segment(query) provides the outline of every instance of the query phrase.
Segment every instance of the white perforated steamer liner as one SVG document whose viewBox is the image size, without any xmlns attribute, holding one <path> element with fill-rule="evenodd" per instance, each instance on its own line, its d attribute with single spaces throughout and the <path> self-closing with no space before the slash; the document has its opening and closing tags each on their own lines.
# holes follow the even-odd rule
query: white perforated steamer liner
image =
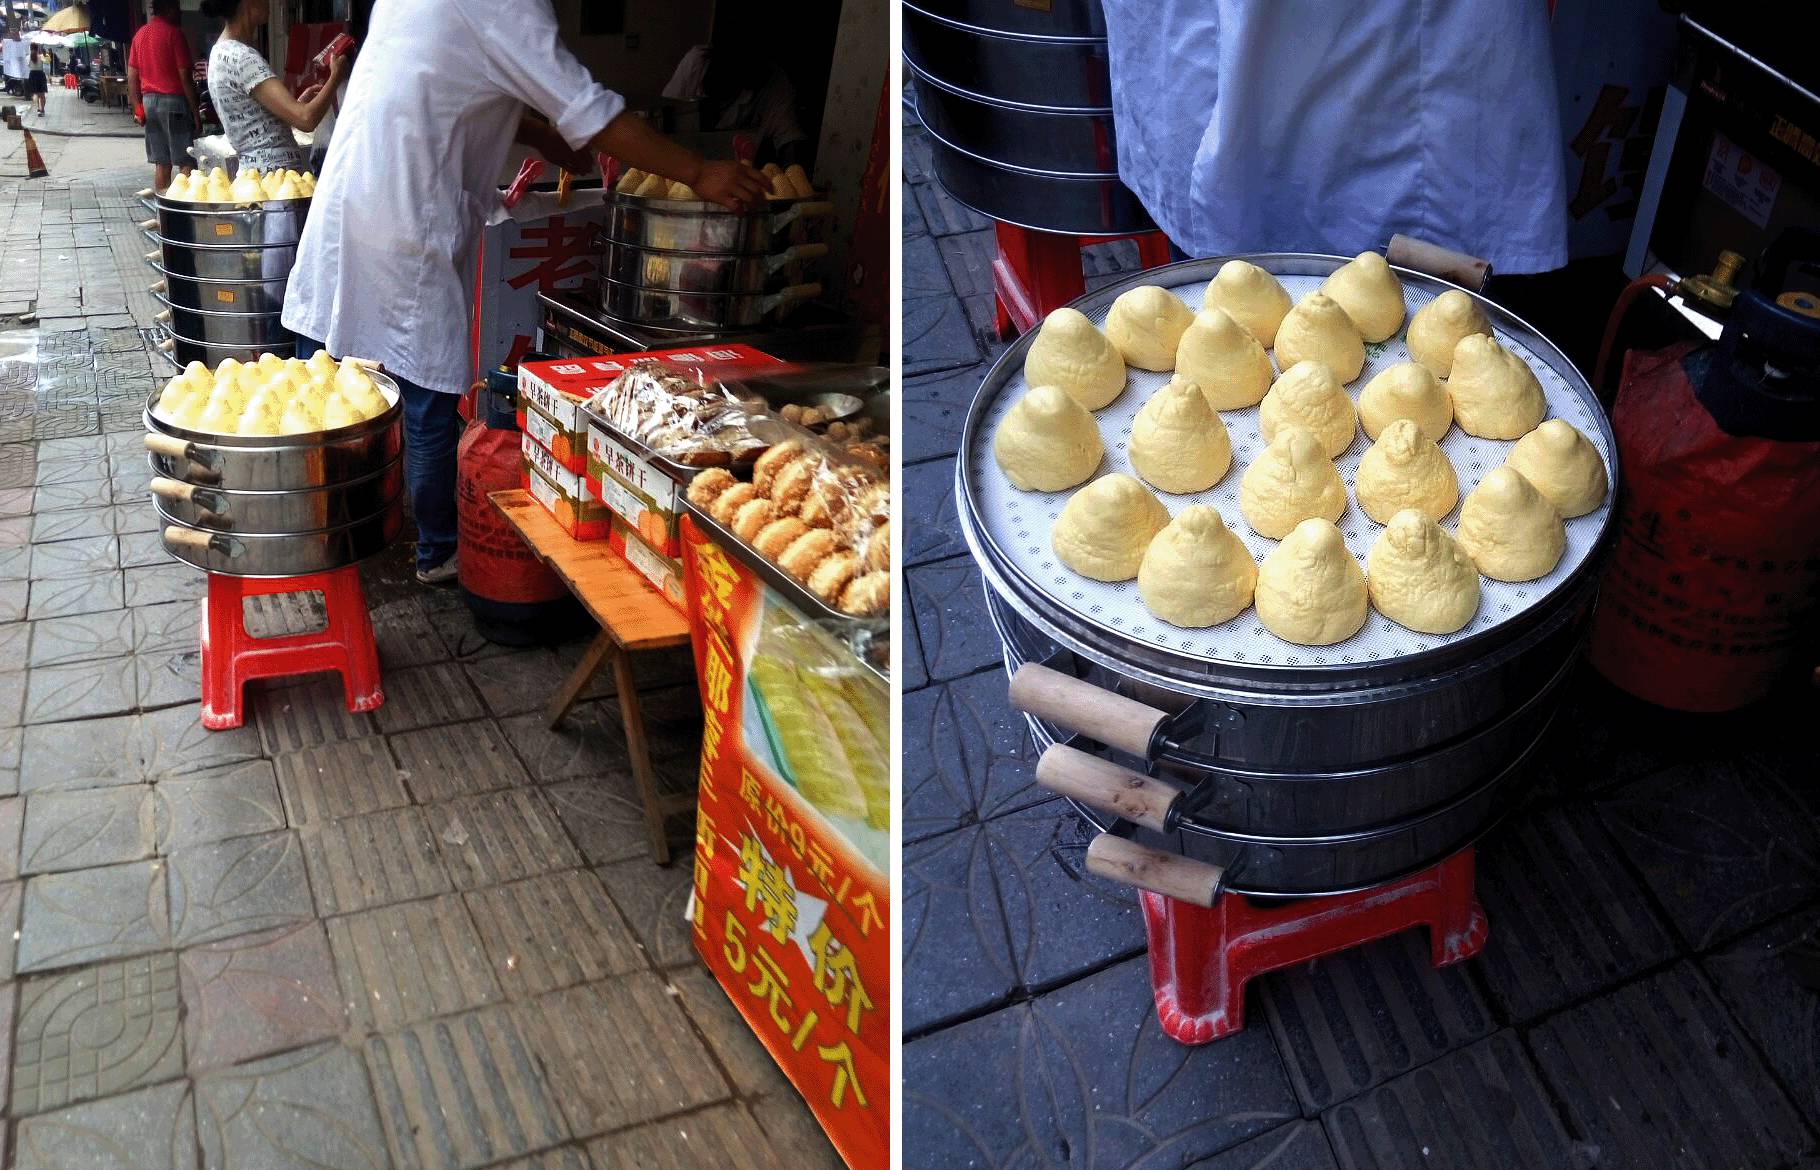
<svg viewBox="0 0 1820 1170">
<path fill-rule="evenodd" d="M 1221 626 L 1185 630 L 1161 621 L 1142 604 L 1135 580 L 1110 584 L 1088 579 L 1062 565 L 1050 545 L 1050 530 L 1072 492 L 1028 493 L 1013 487 L 992 456 L 992 438 L 1008 410 L 1028 389 L 1020 368 L 1012 373 L 980 419 L 964 457 L 978 523 L 1006 566 L 1058 605 L 1108 633 L 1206 661 L 1265 666 L 1314 667 L 1376 662 L 1441 648 L 1521 616 L 1566 581 L 1599 544 L 1613 495 L 1591 514 L 1566 521 L 1567 548 L 1553 572 L 1534 581 L 1512 584 L 1481 577 L 1481 607 L 1465 628 L 1450 635 L 1427 635 L 1402 627 L 1372 609 L 1358 635 L 1328 647 L 1309 647 L 1286 642 L 1264 628 L 1253 607 Z M 1213 506 L 1259 562 L 1279 543 L 1252 532 L 1239 510 L 1239 485 L 1243 474 L 1264 447 L 1256 407 L 1221 413 L 1234 449 L 1232 467 L 1214 488 L 1188 496 L 1155 492 L 1173 517 L 1196 502 Z M 1526 361 L 1544 388 L 1550 417 L 1565 419 L 1595 444 L 1615 484 L 1604 420 L 1590 394 L 1572 384 L 1489 311 L 1499 343 Z M 1122 396 L 1096 413 L 1107 455 L 1096 475 L 1134 472 L 1127 452 L 1132 423 L 1141 407 L 1172 375 L 1131 369 Z M 1405 339 L 1409 318 L 1451 285 L 1401 270 L 1407 309 L 1404 325 L 1389 342 L 1367 346 L 1367 365 L 1346 388 L 1355 403 L 1366 382 L 1384 369 L 1409 359 Z M 1462 501 L 1488 472 L 1502 464 L 1515 442 L 1470 437 L 1455 425 L 1440 444 L 1456 470 Z M 1372 445 L 1361 429 L 1337 463 L 1348 489 L 1349 505 L 1337 525 L 1361 568 L 1382 527 L 1361 512 L 1351 489 L 1361 456 Z M 1195 265 L 1207 273 L 1180 285 L 1176 268 L 1155 272 L 1155 278 L 1198 312 L 1216 263 Z M 1294 301 L 1318 289 L 1325 276 L 1277 274 Z M 1076 306 L 1103 328 L 1113 289 L 1102 299 L 1091 295 Z M 1456 529 L 1459 505 L 1441 523 L 1450 533 Z M 1248 257 L 1270 269 L 1269 257 Z"/>
</svg>

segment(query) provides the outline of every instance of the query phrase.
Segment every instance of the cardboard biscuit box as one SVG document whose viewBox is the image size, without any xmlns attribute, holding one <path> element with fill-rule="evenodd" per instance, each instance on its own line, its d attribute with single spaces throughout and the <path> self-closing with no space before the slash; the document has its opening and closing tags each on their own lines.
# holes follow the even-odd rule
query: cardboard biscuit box
<svg viewBox="0 0 1820 1170">
<path fill-rule="evenodd" d="M 589 493 L 621 519 L 656 552 L 669 557 L 677 557 L 681 550 L 678 520 L 686 490 L 669 475 L 617 440 L 598 418 L 590 418 L 585 486 Z"/>
<path fill-rule="evenodd" d="M 654 550 L 620 517 L 613 516 L 608 545 L 630 564 L 679 611 L 687 612 L 687 606 L 683 567 L 678 559 L 665 556 Z"/>
<path fill-rule="evenodd" d="M 519 425 L 522 432 L 552 454 L 556 462 L 567 470 L 578 475 L 585 474 L 587 467 L 587 453 L 584 440 L 578 443 L 569 430 L 561 426 L 536 407 L 527 408 L 521 403 L 518 411 Z"/>
<path fill-rule="evenodd" d="M 535 442 L 527 432 L 520 441 L 524 459 L 522 484 L 573 538 L 584 541 L 608 539 L 612 513 L 587 494 L 581 478 L 558 463 L 552 453 Z"/>
</svg>

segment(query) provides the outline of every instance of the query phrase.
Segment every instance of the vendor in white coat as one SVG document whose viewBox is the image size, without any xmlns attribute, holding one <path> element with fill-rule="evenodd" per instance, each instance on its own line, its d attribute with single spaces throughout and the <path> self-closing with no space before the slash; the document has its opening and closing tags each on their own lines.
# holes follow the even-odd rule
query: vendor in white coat
<svg viewBox="0 0 1820 1170">
<path fill-rule="evenodd" d="M 377 359 L 399 383 L 404 397 L 407 454 L 406 479 L 418 528 L 417 577 L 426 584 L 453 581 L 456 575 L 455 453 L 461 427 L 456 402 L 471 379 L 470 329 L 477 246 L 514 138 L 576 172 L 591 170 L 587 151 L 611 154 L 638 168 L 689 184 L 702 197 L 737 210 L 766 198 L 762 177 L 736 162 L 709 161 L 652 130 L 561 46 L 551 0 L 379 0 L 350 82 L 288 286 L 283 323 L 300 338 L 300 356 L 319 343 L 333 356 Z M 548 116 L 549 127 L 522 117 L 526 105 Z"/>
<path fill-rule="evenodd" d="M 1120 175 L 1179 249 L 1191 257 L 1255 251 L 1312 251 L 1349 256 L 1382 245 L 1397 231 L 1487 259 L 1503 273 L 1537 273 L 1567 262 L 1566 186 L 1547 9 L 1542 0 L 1404 0 L 1340 5 L 1321 0 L 1105 0 Z"/>
</svg>

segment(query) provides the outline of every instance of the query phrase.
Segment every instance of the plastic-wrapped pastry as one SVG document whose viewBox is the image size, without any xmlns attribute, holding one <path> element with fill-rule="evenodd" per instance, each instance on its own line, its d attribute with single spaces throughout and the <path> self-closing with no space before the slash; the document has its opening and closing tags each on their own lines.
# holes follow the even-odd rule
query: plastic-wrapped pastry
<svg viewBox="0 0 1820 1170">
<path fill-rule="evenodd" d="M 719 494 L 708 509 L 713 519 L 724 525 L 730 524 L 738 508 L 757 497 L 756 489 L 750 483 L 736 483 Z"/>
<path fill-rule="evenodd" d="M 1292 424 L 1281 428 L 1266 448 L 1246 470 L 1240 484 L 1240 507 L 1247 524 L 1260 535 L 1281 540 L 1303 520 L 1313 517 L 1335 522 L 1346 512 L 1347 492 L 1337 467 L 1325 454 L 1317 438 L 1306 427 Z"/>
<path fill-rule="evenodd" d="M 1225 310 L 1214 306 L 1197 313 L 1178 343 L 1175 364 L 1176 376 L 1199 384 L 1213 410 L 1234 410 L 1256 405 L 1268 391 L 1275 372 L 1262 344 Z"/>
<path fill-rule="evenodd" d="M 1384 525 L 1397 513 L 1411 508 L 1436 521 L 1449 514 L 1460 498 L 1456 473 L 1446 455 L 1434 441 L 1426 437 L 1414 420 L 1398 419 L 1385 428 L 1376 443 L 1363 455 L 1354 480 L 1355 494 L 1361 509 L 1373 520 Z"/>
<path fill-rule="evenodd" d="M 1365 342 L 1374 343 L 1385 341 L 1396 333 L 1404 319 L 1406 308 L 1401 283 L 1383 256 L 1374 251 L 1363 252 L 1330 274 L 1321 286 L 1321 291 L 1338 303 L 1358 330 Z"/>
<path fill-rule="evenodd" d="M 1116 298 L 1108 313 L 1106 335 L 1126 363 L 1149 371 L 1170 371 L 1173 367 L 1179 341 L 1193 319 L 1193 312 L 1172 292 L 1154 285 L 1145 285 L 1128 290 Z"/>
<path fill-rule="evenodd" d="M 793 516 L 781 516 L 762 528 L 752 542 L 755 549 L 772 561 L 777 562 L 796 540 L 812 530 L 798 518 Z"/>
<path fill-rule="evenodd" d="M 1144 552 L 1154 535 L 1170 521 L 1167 510 L 1141 482 L 1128 475 L 1116 473 L 1101 477 L 1075 493 L 1064 506 L 1051 531 L 1051 544 L 1059 559 L 1071 569 L 1093 579 L 1114 582 L 1136 577 Z"/>
<path fill-rule="evenodd" d="M 790 439 L 775 445 L 759 456 L 753 465 L 753 482 L 761 494 L 769 496 L 776 476 L 783 467 L 804 455 L 804 449 L 800 440 Z M 712 475 L 712 470 L 701 475 Z M 698 483 L 702 476 L 697 476 Z"/>
<path fill-rule="evenodd" d="M 1524 360 L 1510 352 L 1490 336 L 1474 334 L 1461 339 L 1456 348 L 1448 386 L 1456 421 L 1466 433 L 1489 439 L 1518 439 L 1536 428 L 1547 415 L 1547 402 L 1537 377 Z"/>
<path fill-rule="evenodd" d="M 1277 331 L 1275 347 L 1277 362 L 1286 370 L 1303 361 L 1318 361 L 1331 368 L 1341 382 L 1351 382 L 1362 371 L 1365 359 L 1364 345 L 1358 328 L 1338 302 L 1320 291 L 1307 296 L 1286 315 Z"/>
<path fill-rule="evenodd" d="M 1278 429 L 1290 423 L 1307 427 L 1321 444 L 1323 452 L 1329 459 L 1336 458 L 1351 446 L 1357 429 L 1356 410 L 1334 371 L 1323 363 L 1310 360 L 1291 365 L 1273 385 L 1260 405 L 1259 422 L 1261 434 L 1267 442 L 1274 438 Z"/>
<path fill-rule="evenodd" d="M 870 572 L 882 573 L 888 571 L 890 566 L 890 521 L 886 520 L 878 524 L 868 536 L 865 548 L 864 561 L 866 569 Z"/>
<path fill-rule="evenodd" d="M 1196 493 L 1211 487 L 1225 475 L 1233 460 L 1230 439 L 1223 422 L 1208 404 L 1200 386 L 1176 376 L 1146 402 L 1134 419 L 1128 449 L 1133 468 L 1144 481 L 1162 491 L 1177 494 Z"/>
<path fill-rule="evenodd" d="M 1517 471 L 1551 502 L 1562 516 L 1570 519 L 1595 511 L 1604 501 L 1610 486 L 1605 465 L 1597 450 L 1585 436 L 1564 419 L 1549 419 L 1519 439 L 1507 457 L 1506 464 Z"/>
<path fill-rule="evenodd" d="M 1452 368 L 1456 346 L 1462 338 L 1475 334 L 1492 335 L 1490 322 L 1473 299 L 1461 290 L 1448 290 L 1417 311 L 1411 321 L 1406 340 L 1411 359 L 1425 366 L 1438 377 L 1448 378 Z"/>
<path fill-rule="evenodd" d="M 871 616 L 887 612 L 890 602 L 890 576 L 888 572 L 877 570 L 867 572 L 853 579 L 846 587 L 840 596 L 837 607 L 844 612 L 858 616 Z"/>
<path fill-rule="evenodd" d="M 1367 583 L 1371 604 L 1389 619 L 1414 631 L 1439 635 L 1454 633 L 1470 622 L 1478 609 L 1481 589 L 1478 569 L 1456 540 L 1432 520 L 1412 508 L 1396 514 L 1374 544 L 1367 558 Z"/>
<path fill-rule="evenodd" d="M 1088 410 L 1097 410 L 1115 400 L 1126 386 L 1127 372 L 1124 359 L 1109 339 L 1082 312 L 1064 306 L 1047 315 L 1025 358 L 1024 373 L 1027 386 L 1051 385 L 1060 388 Z"/>
<path fill-rule="evenodd" d="M 695 476 L 690 483 L 687 493 L 688 499 L 699 506 L 706 508 L 710 507 L 721 493 L 739 482 L 732 474 L 723 468 L 709 468 Z"/>
<path fill-rule="evenodd" d="M 1367 436 L 1375 441 L 1386 426 L 1398 419 L 1414 420 L 1425 436 L 1438 443 L 1447 433 L 1453 421 L 1453 405 L 1446 386 L 1426 367 L 1414 362 L 1403 362 L 1385 369 L 1367 382 L 1358 400 L 1359 421 Z"/>
<path fill-rule="evenodd" d="M 809 529 L 796 539 L 775 559 L 779 566 L 797 580 L 806 582 L 821 562 L 838 550 L 838 538 L 831 531 L 823 529 Z"/>
<path fill-rule="evenodd" d="M 1071 488 L 1090 478 L 1103 459 L 1103 441 L 1093 416 L 1078 401 L 1057 387 L 1037 384 L 1012 406 L 995 431 L 993 445 L 995 459 L 1013 485 L 1023 491 L 1052 492 Z"/>
<path fill-rule="evenodd" d="M 784 173 L 782 168 L 775 162 L 768 162 L 760 169 L 760 173 L 767 179 L 774 179 L 780 176 Z"/>
<path fill-rule="evenodd" d="M 1506 465 L 1493 469 L 1468 496 L 1462 508 L 1457 539 L 1483 575 L 1498 581 L 1519 582 L 1536 579 L 1552 571 L 1566 549 L 1564 521 L 1549 500 L 1518 472 Z"/>
<path fill-rule="evenodd" d="M 1152 614 L 1180 628 L 1202 628 L 1225 622 L 1251 606 L 1258 570 L 1243 542 L 1227 527 L 1216 509 L 1206 505 L 1191 505 L 1153 537 L 1143 555 L 1137 575 L 1139 595 Z"/>
<path fill-rule="evenodd" d="M 804 582 L 809 590 L 822 600 L 831 605 L 837 604 L 846 587 L 860 572 L 861 567 L 859 558 L 849 551 L 837 550 L 825 557 L 809 574 Z"/>
<path fill-rule="evenodd" d="M 815 459 L 803 458 L 785 465 L 772 480 L 769 495 L 778 508 L 781 515 L 800 515 L 803 504 L 815 482 Z"/>
<path fill-rule="evenodd" d="M 791 187 L 793 194 L 798 198 L 811 198 L 816 195 L 816 191 L 805 170 L 800 164 L 792 164 L 785 170 L 784 175 Z"/>
<path fill-rule="evenodd" d="M 791 200 L 796 198 L 795 190 L 784 173 L 780 172 L 770 178 L 768 196 L 773 199 L 782 200 Z"/>
<path fill-rule="evenodd" d="M 776 508 L 769 499 L 755 498 L 740 505 L 734 513 L 730 527 L 741 538 L 749 543 L 755 540 L 761 530 L 776 518 Z"/>
<path fill-rule="evenodd" d="M 1265 558 L 1260 566 L 1255 589 L 1255 602 L 1260 623 L 1280 638 L 1299 645 L 1329 646 L 1352 636 L 1362 628 L 1368 613 L 1367 579 L 1332 521 L 1312 517 L 1297 524 Z"/>
<path fill-rule="evenodd" d="M 1204 303 L 1205 308 L 1222 308 L 1266 349 L 1274 345 L 1280 324 L 1292 307 L 1291 297 L 1273 275 L 1259 267 L 1242 260 L 1228 260 L 1220 269 L 1207 288 Z"/>
</svg>

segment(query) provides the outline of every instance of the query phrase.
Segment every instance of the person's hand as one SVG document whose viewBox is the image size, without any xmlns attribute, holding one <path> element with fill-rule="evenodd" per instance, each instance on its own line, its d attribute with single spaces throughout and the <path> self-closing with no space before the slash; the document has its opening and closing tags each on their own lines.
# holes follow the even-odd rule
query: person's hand
<svg viewBox="0 0 1820 1170">
<path fill-rule="evenodd" d="M 353 61 L 351 51 L 338 54 L 330 60 L 328 70 L 328 78 L 325 85 L 332 90 L 338 86 L 351 70 Z"/>
<path fill-rule="evenodd" d="M 297 101 L 306 104 L 315 98 L 321 92 L 324 87 L 322 83 L 318 83 L 307 87 L 297 95 Z"/>
<path fill-rule="evenodd" d="M 763 204 L 767 198 L 768 190 L 758 173 L 743 163 L 723 160 L 703 161 L 697 179 L 689 184 L 702 199 L 719 204 L 736 212 L 743 212 L 749 207 Z"/>
<path fill-rule="evenodd" d="M 133 116 L 137 125 L 144 126 L 146 122 L 146 115 L 143 103 L 139 102 L 134 104 Z"/>
</svg>

